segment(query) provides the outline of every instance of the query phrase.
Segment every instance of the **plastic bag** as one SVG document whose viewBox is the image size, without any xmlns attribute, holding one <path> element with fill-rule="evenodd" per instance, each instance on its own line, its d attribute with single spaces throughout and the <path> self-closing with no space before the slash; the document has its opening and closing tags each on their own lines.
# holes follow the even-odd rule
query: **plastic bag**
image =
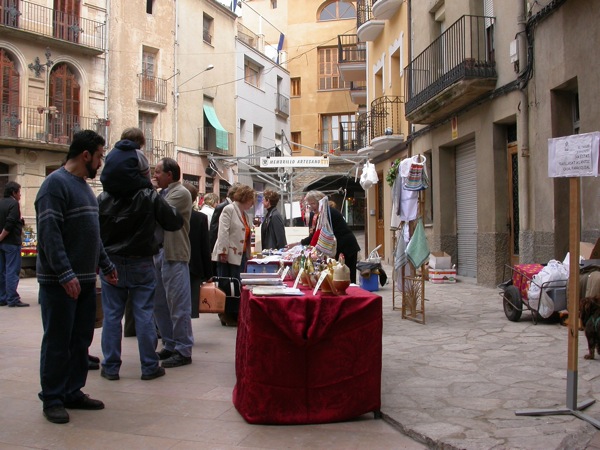
<svg viewBox="0 0 600 450">
<path fill-rule="evenodd" d="M 374 165 L 367 161 L 364 166 L 360 179 L 360 183 L 364 190 L 368 190 L 370 188 L 379 181 L 379 179 Z"/>
<path fill-rule="evenodd" d="M 543 286 L 544 291 L 548 288 L 563 287 L 567 285 L 568 275 L 568 269 L 560 262 L 556 260 L 550 260 L 546 266 L 538 273 L 533 277 L 528 290 L 528 296 L 529 306 L 534 309 L 538 309 L 541 291 Z M 545 299 L 546 307 L 545 314 L 549 308 L 548 300 L 552 303 L 552 311 L 546 316 L 542 315 L 542 308 L 540 307 L 540 314 L 543 317 L 549 317 L 553 311 L 553 301 L 549 298 Z M 548 295 L 545 293 L 544 298 Z"/>
</svg>

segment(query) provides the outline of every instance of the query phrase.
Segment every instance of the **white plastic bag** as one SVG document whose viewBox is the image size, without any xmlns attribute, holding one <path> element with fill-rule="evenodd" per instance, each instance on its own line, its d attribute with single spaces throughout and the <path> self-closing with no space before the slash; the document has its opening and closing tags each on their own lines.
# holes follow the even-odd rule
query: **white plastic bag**
<svg viewBox="0 0 600 450">
<path fill-rule="evenodd" d="M 367 161 L 364 166 L 360 179 L 360 183 L 364 190 L 368 190 L 370 188 L 379 181 L 379 179 L 374 165 Z"/>
<path fill-rule="evenodd" d="M 540 299 L 541 290 L 543 285 L 544 291 L 544 297 L 542 303 L 539 308 L 540 315 L 545 318 L 549 317 L 554 311 L 554 305 L 552 300 L 545 292 L 547 288 L 566 287 L 568 279 L 568 269 L 560 262 L 556 260 L 550 260 L 546 266 L 537 274 L 533 277 L 528 290 L 528 299 L 530 308 L 537 310 Z"/>
</svg>

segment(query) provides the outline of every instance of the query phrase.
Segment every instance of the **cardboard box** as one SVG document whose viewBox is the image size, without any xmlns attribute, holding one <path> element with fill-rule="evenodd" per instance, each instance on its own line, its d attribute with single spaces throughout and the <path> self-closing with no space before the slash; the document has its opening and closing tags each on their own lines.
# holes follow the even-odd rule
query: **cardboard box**
<svg viewBox="0 0 600 450">
<path fill-rule="evenodd" d="M 452 269 L 451 256 L 444 252 L 430 252 L 429 265 L 430 269 Z"/>
<path fill-rule="evenodd" d="M 431 269 L 430 267 L 429 274 L 429 281 L 433 283 L 439 284 L 448 283 L 456 283 L 456 270 L 454 269 L 438 270 L 440 269 Z"/>
</svg>

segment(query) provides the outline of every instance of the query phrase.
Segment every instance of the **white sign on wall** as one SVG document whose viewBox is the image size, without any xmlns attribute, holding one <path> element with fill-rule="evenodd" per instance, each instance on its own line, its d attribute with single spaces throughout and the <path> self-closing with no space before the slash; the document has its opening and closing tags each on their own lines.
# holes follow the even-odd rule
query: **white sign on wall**
<svg viewBox="0 0 600 450">
<path fill-rule="evenodd" d="M 582 177 L 599 176 L 600 131 L 551 139 L 548 140 L 548 177 Z"/>
</svg>

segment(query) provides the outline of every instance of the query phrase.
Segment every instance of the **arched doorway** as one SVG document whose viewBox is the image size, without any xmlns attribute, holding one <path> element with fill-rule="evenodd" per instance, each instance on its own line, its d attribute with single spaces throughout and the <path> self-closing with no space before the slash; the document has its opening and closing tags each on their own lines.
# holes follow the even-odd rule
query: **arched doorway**
<svg viewBox="0 0 600 450">
<path fill-rule="evenodd" d="M 75 74 L 66 63 L 55 65 L 50 75 L 49 106 L 56 108 L 56 112 L 49 114 L 50 127 L 49 128 L 55 142 L 66 144 L 72 137 L 73 133 L 80 130 L 80 87 Z"/>
<path fill-rule="evenodd" d="M 19 74 L 15 67 L 15 64 L 8 52 L 0 48 L 0 87 L 1 91 L 0 104 L 0 136 L 7 137 L 18 137 L 19 126 L 22 121 L 19 109 Z"/>
</svg>

